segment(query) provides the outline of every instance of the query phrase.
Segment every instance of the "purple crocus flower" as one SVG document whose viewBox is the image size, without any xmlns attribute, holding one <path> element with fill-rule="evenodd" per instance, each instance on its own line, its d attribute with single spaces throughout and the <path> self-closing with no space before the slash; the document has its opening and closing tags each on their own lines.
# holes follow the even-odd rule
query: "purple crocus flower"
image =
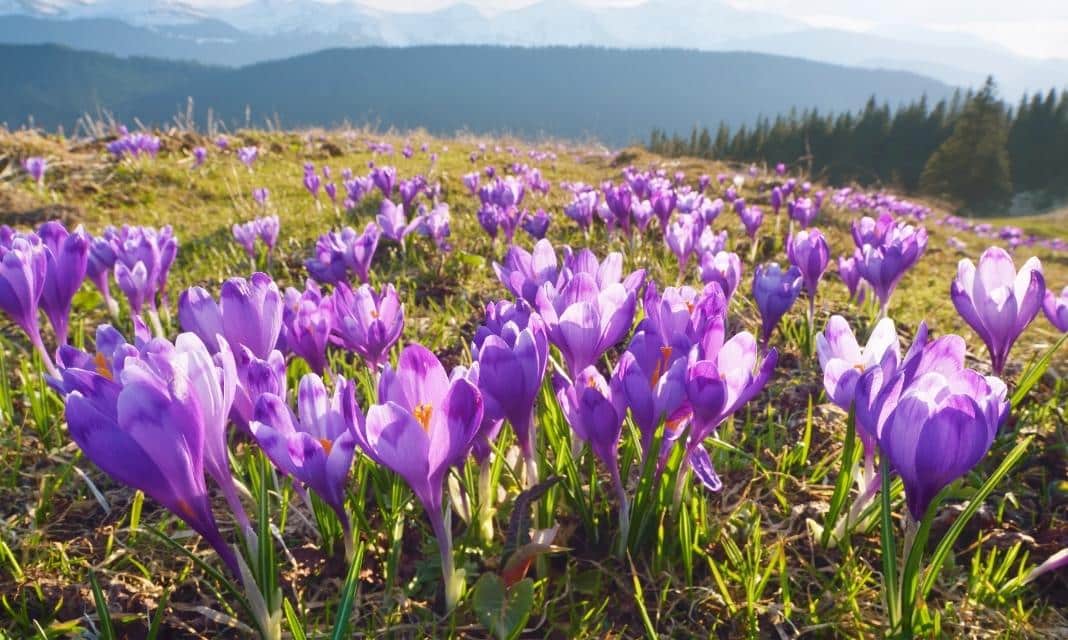
<svg viewBox="0 0 1068 640">
<path fill-rule="evenodd" d="M 630 235 L 630 229 L 632 202 L 634 194 L 629 186 L 625 184 L 614 187 L 610 185 L 603 190 L 606 206 L 612 217 L 612 226 L 621 229 L 626 235 Z"/>
<path fill-rule="evenodd" d="M 464 175 L 462 181 L 465 187 L 472 195 L 476 195 L 478 193 L 481 177 L 479 172 L 475 171 Z"/>
<path fill-rule="evenodd" d="M 862 277 L 871 287 L 881 306 L 881 315 L 885 316 L 890 297 L 903 276 L 920 258 L 927 246 L 927 231 L 922 227 L 916 227 L 903 223 L 898 223 L 887 230 L 881 246 L 866 244 L 855 252 L 858 268 Z"/>
<path fill-rule="evenodd" d="M 259 359 L 267 359 L 278 343 L 282 325 L 284 305 L 281 292 L 269 275 L 257 272 L 247 280 L 243 278 L 230 278 L 222 284 L 219 303 L 202 287 L 191 287 L 179 296 L 178 317 L 182 329 L 197 334 L 212 353 L 218 352 L 217 336 L 222 336 L 227 341 L 232 352 L 240 353 L 243 346 Z"/>
<path fill-rule="evenodd" d="M 706 191 L 711 181 L 711 177 L 707 174 L 700 174 L 698 181 L 698 190 L 702 193 Z"/>
<path fill-rule="evenodd" d="M 885 212 L 877 220 L 866 216 L 852 222 L 851 231 L 856 245 L 858 249 L 866 245 L 881 246 L 885 244 L 888 235 L 895 225 L 893 216 Z"/>
<path fill-rule="evenodd" d="M 547 232 L 551 219 L 549 215 L 544 208 L 538 208 L 535 213 L 524 215 L 520 226 L 533 238 L 537 240 L 543 239 Z"/>
<path fill-rule="evenodd" d="M 36 235 L 17 236 L 12 239 L 10 245 L 3 252 L 3 256 L 0 260 L 0 307 L 26 334 L 41 356 L 50 373 L 55 376 L 55 369 L 52 360 L 41 338 L 38 311 L 48 273 L 49 251 Z"/>
<path fill-rule="evenodd" d="M 256 242 L 258 231 L 256 221 L 255 220 L 242 223 L 235 223 L 232 227 L 232 233 L 235 240 L 245 251 L 249 258 L 255 260 L 256 256 Z"/>
<path fill-rule="evenodd" d="M 909 511 L 914 521 L 922 520 L 932 501 L 943 488 L 969 471 L 985 457 L 1001 425 L 1008 416 L 1007 388 L 999 378 L 982 376 L 972 370 L 961 368 L 950 371 L 931 371 L 919 376 L 909 385 L 896 393 L 883 406 L 886 417 L 881 423 L 878 437 L 879 449 L 889 460 L 890 466 L 902 479 Z"/>
<path fill-rule="evenodd" d="M 197 146 L 192 151 L 194 163 L 193 164 L 194 168 L 199 168 L 204 164 L 207 158 L 208 152 L 206 148 L 201 146 Z"/>
<path fill-rule="evenodd" d="M 686 398 L 685 377 L 688 356 L 696 345 L 723 342 L 726 300 L 718 285 L 709 285 L 700 293 L 689 287 L 667 287 L 661 296 L 651 283 L 645 293 L 644 306 L 646 315 L 620 360 L 616 373 L 631 413 L 641 433 L 643 451 L 647 453 L 655 431 L 662 420 L 674 415 L 682 406 Z"/>
<path fill-rule="evenodd" d="M 224 136 L 221 135 L 216 138 L 215 144 L 220 151 L 226 151 L 229 147 L 229 143 L 228 139 Z"/>
<path fill-rule="evenodd" d="M 250 169 L 259 157 L 259 149 L 255 146 L 245 146 L 247 147 L 242 147 L 237 150 L 237 156 L 240 162 Z"/>
<path fill-rule="evenodd" d="M 261 208 L 265 208 L 270 198 L 270 192 L 268 188 L 264 187 L 259 187 L 252 190 L 252 197 L 254 202 Z"/>
<path fill-rule="evenodd" d="M 706 341 L 691 352 L 686 373 L 686 385 L 688 404 L 693 424 L 686 441 L 686 459 L 689 463 L 680 467 L 680 475 L 692 470 L 700 482 L 710 491 L 717 491 L 723 486 L 703 445 L 704 440 L 714 432 L 720 424 L 756 396 L 765 386 L 777 362 L 777 351 L 773 348 L 758 362 L 757 342 L 749 332 L 740 332 L 724 343 L 720 333 L 718 339 Z"/>
<path fill-rule="evenodd" d="M 617 282 L 599 290 L 596 280 L 590 274 L 578 273 L 558 291 L 548 282 L 537 293 L 536 306 L 548 326 L 550 341 L 560 349 L 570 371 L 574 374 L 595 363 L 607 350 L 620 342 L 629 330 L 636 307 L 636 295 Z"/>
<path fill-rule="evenodd" d="M 375 167 L 371 172 L 371 178 L 374 184 L 382 193 L 383 197 L 387 199 L 391 198 L 396 185 L 397 175 L 396 168 L 389 166 Z"/>
<path fill-rule="evenodd" d="M 781 188 L 777 186 L 772 188 L 770 195 L 770 204 L 775 215 L 778 216 L 783 203 L 783 196 Z"/>
<path fill-rule="evenodd" d="M 706 226 L 701 233 L 698 239 L 697 248 L 698 252 L 702 255 L 710 253 L 715 254 L 727 249 L 728 234 L 726 230 L 722 230 L 718 234 L 712 231 L 710 227 Z"/>
<path fill-rule="evenodd" d="M 283 397 L 266 393 L 257 400 L 254 419 L 250 424 L 250 430 L 267 456 L 280 471 L 298 480 L 317 494 L 335 511 L 342 525 L 347 557 L 352 553 L 352 529 L 345 507 L 345 490 L 355 454 L 357 438 L 356 429 L 363 426 L 364 416 L 355 399 L 355 384 L 342 377 L 337 378 L 333 397 L 329 396 L 322 379 L 316 374 L 307 374 L 301 379 L 297 394 L 297 415 L 293 414 Z"/>
<path fill-rule="evenodd" d="M 850 299 L 859 303 L 864 301 L 864 290 L 861 284 L 861 275 L 857 266 L 857 258 L 853 256 L 847 257 L 841 255 L 838 259 L 838 273 L 840 278 L 846 285 L 850 294 Z"/>
<path fill-rule="evenodd" d="M 735 253 L 723 251 L 715 253 L 703 253 L 700 265 L 702 283 L 715 283 L 719 285 L 728 301 L 732 298 L 742 278 L 743 268 L 739 256 Z"/>
<path fill-rule="evenodd" d="M 587 190 L 576 194 L 573 200 L 570 204 L 566 205 L 564 211 L 566 216 L 575 221 L 584 232 L 588 231 L 593 219 L 594 213 L 597 207 L 599 196 L 597 192 L 592 190 Z"/>
<path fill-rule="evenodd" d="M 818 285 L 829 264 L 830 258 L 830 251 L 829 246 L 821 231 L 815 228 L 800 230 L 787 240 L 787 254 L 790 262 L 800 270 L 809 300 L 809 318 L 810 326 L 814 316 L 815 301 Z"/>
<path fill-rule="evenodd" d="M 278 216 L 274 215 L 259 218 L 255 221 L 259 238 L 265 245 L 270 253 L 276 247 L 280 228 L 280 222 Z"/>
<path fill-rule="evenodd" d="M 735 201 L 736 207 L 747 234 L 750 239 L 755 239 L 757 233 L 763 221 L 763 212 L 759 207 L 753 206 L 745 206 L 744 200 L 739 199 Z M 736 204 L 741 201 L 743 205 L 739 208 Z"/>
<path fill-rule="evenodd" d="M 65 413 L 71 436 L 88 458 L 115 480 L 141 491 L 186 522 L 212 546 L 235 576 L 240 576 L 236 557 L 223 539 L 213 514 L 204 472 L 214 467 L 220 446 L 225 454 L 225 437 L 217 417 L 225 418 L 232 387 L 233 360 L 221 373 L 195 336 L 183 333 L 175 346 L 161 340 L 151 343 L 145 355 L 127 358 L 120 373 L 112 370 L 104 353 L 96 358 L 86 357 L 87 367 L 65 367 L 60 378 L 51 382 L 65 395 Z M 227 461 L 222 486 L 234 487 Z M 243 509 L 235 515 L 242 520 Z"/>
<path fill-rule="evenodd" d="M 314 282 L 309 280 L 303 292 L 292 288 L 286 290 L 284 298 L 283 327 L 281 340 L 288 351 L 305 360 L 313 371 L 321 375 L 326 368 L 326 348 L 332 331 L 337 323 L 331 296 L 323 296 L 319 288 Z"/>
<path fill-rule="evenodd" d="M 572 384 L 558 376 L 555 382 L 557 398 L 562 412 L 577 437 L 590 445 L 591 450 L 607 467 L 620 502 L 620 520 L 622 527 L 621 539 L 626 540 L 629 520 L 629 504 L 619 471 L 618 448 L 627 407 L 626 401 L 618 375 L 614 376 L 610 385 L 594 366 L 589 366 L 580 371 Z"/>
<path fill-rule="evenodd" d="M 802 198 L 791 201 L 787 203 L 788 212 L 790 219 L 797 221 L 804 229 L 812 225 L 819 213 L 819 207 L 809 198 Z"/>
<path fill-rule="evenodd" d="M 404 180 L 399 183 L 399 191 L 402 201 L 402 205 L 405 210 L 410 210 L 415 199 L 423 190 L 427 186 L 425 179 L 420 176 L 417 176 L 408 180 Z"/>
<path fill-rule="evenodd" d="M 117 258 L 113 243 L 115 235 L 115 229 L 110 227 L 104 231 L 103 237 L 92 238 L 87 265 L 86 274 L 100 292 L 112 317 L 118 317 L 118 304 L 112 297 L 110 291 L 110 273 L 116 262 Z"/>
<path fill-rule="evenodd" d="M 404 238 L 416 228 L 417 222 L 409 223 L 403 206 L 394 203 L 388 199 L 384 199 L 381 204 L 379 213 L 377 217 L 377 222 L 383 236 L 400 244 L 404 244 Z"/>
<path fill-rule="evenodd" d="M 880 364 L 888 352 L 892 352 L 895 358 L 900 360 L 901 348 L 893 320 L 885 317 L 877 323 L 865 346 L 861 347 L 847 320 L 841 316 L 835 314 L 828 321 L 824 331 L 816 335 L 816 349 L 821 368 L 824 374 L 824 384 L 828 397 L 846 412 L 852 409 L 857 381 L 865 372 Z"/>
<path fill-rule="evenodd" d="M 485 418 L 494 421 L 508 420 L 515 432 L 521 453 L 527 465 L 528 484 L 536 481 L 536 470 L 534 454 L 534 410 L 548 360 L 548 338 L 542 320 L 522 302 L 523 312 L 517 314 L 515 306 L 505 302 L 487 305 L 485 322 L 476 332 L 472 348 L 472 357 L 479 367 L 478 385 L 485 404 Z"/>
<path fill-rule="evenodd" d="M 43 184 L 44 177 L 47 167 L 47 161 L 44 157 L 35 156 L 26 158 L 22 162 L 22 167 L 33 180 L 39 185 Z"/>
<path fill-rule="evenodd" d="M 990 354 L 994 372 L 1000 375 L 1006 365 L 1009 353 L 1016 340 L 1041 309 L 1046 291 L 1041 262 L 1035 257 L 1029 258 L 1017 273 L 1011 256 L 1001 247 L 990 247 L 980 256 L 978 268 L 968 259 L 961 259 L 957 276 L 951 286 L 951 298 L 959 314 L 976 332 L 985 343 Z"/>
<path fill-rule="evenodd" d="M 667 188 L 658 190 L 653 193 L 651 199 L 652 208 L 660 223 L 662 229 L 667 229 L 672 212 L 674 211 L 677 203 L 677 195 L 674 189 Z"/>
<path fill-rule="evenodd" d="M 1058 330 L 1062 332 L 1068 332 L 1068 287 L 1064 287 L 1059 296 L 1055 295 L 1053 290 L 1047 290 L 1045 295 L 1043 308 L 1046 315 L 1051 324 Z"/>
<path fill-rule="evenodd" d="M 771 335 L 781 319 L 794 303 L 799 295 L 803 284 L 800 270 L 795 266 L 791 266 L 789 270 L 783 271 L 777 263 L 772 262 L 758 266 L 755 270 L 752 293 L 757 306 L 760 311 L 762 321 L 761 344 L 766 347 Z"/>
<path fill-rule="evenodd" d="M 72 234 L 60 222 L 52 221 L 43 224 L 38 230 L 38 234 L 47 250 L 48 262 L 48 270 L 39 304 L 53 328 L 59 346 L 67 343 L 69 319 L 73 299 L 85 278 L 91 241 L 90 237 L 80 225 Z"/>
<path fill-rule="evenodd" d="M 690 215 L 680 215 L 678 219 L 667 225 L 664 234 L 665 242 L 675 255 L 678 263 L 680 281 L 689 267 L 689 262 L 694 250 L 699 232 L 699 228 Z"/>
<path fill-rule="evenodd" d="M 446 252 L 451 250 L 449 239 L 451 234 L 450 223 L 451 218 L 448 203 L 441 202 L 434 206 L 430 211 L 419 216 L 415 222 L 417 232 L 432 239 L 439 251 Z"/>
<path fill-rule="evenodd" d="M 560 272 L 554 248 L 547 239 L 541 239 L 535 245 L 532 253 L 516 245 L 510 246 L 502 263 L 493 262 L 493 268 L 500 282 L 517 297 L 533 305 L 539 289 L 544 283 L 551 283 L 554 287 L 560 285 Z"/>
<path fill-rule="evenodd" d="M 378 294 L 367 284 L 362 285 L 354 291 L 344 282 L 338 284 L 332 296 L 335 315 L 334 333 L 342 347 L 359 355 L 370 368 L 378 370 L 388 363 L 390 350 L 400 337 L 404 326 L 404 311 L 396 290 L 391 284 L 385 285 Z"/>
<path fill-rule="evenodd" d="M 321 179 L 319 175 L 313 171 L 309 172 L 305 171 L 302 182 L 305 189 L 314 199 L 318 199 L 320 187 L 321 187 Z"/>
<path fill-rule="evenodd" d="M 321 283 L 338 283 L 348 279 L 348 271 L 354 271 L 363 283 L 368 281 L 370 265 L 376 249 L 381 232 L 375 222 L 369 222 L 362 234 L 358 235 L 356 231 L 350 227 L 346 227 L 339 232 L 330 232 L 319 237 L 316 246 L 316 253 L 314 257 L 306 260 L 305 265 L 313 279 Z"/>
<path fill-rule="evenodd" d="M 786 165 L 780 162 L 776 164 L 775 170 L 777 175 L 781 176 L 786 173 Z"/>
<path fill-rule="evenodd" d="M 446 608 L 451 609 L 459 598 L 460 586 L 455 577 L 451 528 L 443 513 L 443 483 L 449 469 L 461 463 L 468 455 L 483 418 L 483 400 L 477 388 L 463 376 L 455 376 L 452 382 L 435 354 L 420 345 L 412 343 L 401 352 L 396 370 L 387 366 L 379 380 L 378 403 L 370 407 L 364 424 L 356 424 L 357 439 L 361 447 L 372 460 L 398 474 L 407 482 L 426 511 L 439 545 L 445 592 Z"/>
</svg>

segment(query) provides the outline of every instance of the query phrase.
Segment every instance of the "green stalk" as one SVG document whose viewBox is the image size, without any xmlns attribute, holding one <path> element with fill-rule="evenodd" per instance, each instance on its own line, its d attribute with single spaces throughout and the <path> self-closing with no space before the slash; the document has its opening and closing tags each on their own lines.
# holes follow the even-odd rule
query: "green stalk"
<svg viewBox="0 0 1068 640">
<path fill-rule="evenodd" d="M 890 626 L 890 633 L 894 635 L 900 628 L 900 599 L 897 591 L 896 542 L 893 530 L 893 524 L 891 511 L 890 482 L 890 474 L 889 463 L 885 456 L 880 456 L 880 460 L 882 479 L 881 502 L 882 509 L 881 518 L 881 553 L 883 572 L 884 595 Z"/>
</svg>

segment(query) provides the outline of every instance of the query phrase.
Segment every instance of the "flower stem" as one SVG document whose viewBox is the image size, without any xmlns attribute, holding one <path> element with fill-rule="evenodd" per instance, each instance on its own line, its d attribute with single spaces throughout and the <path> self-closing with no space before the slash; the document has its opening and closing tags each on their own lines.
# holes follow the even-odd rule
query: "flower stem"
<svg viewBox="0 0 1068 640">
<path fill-rule="evenodd" d="M 445 597 L 445 610 L 450 611 L 454 608 L 461 594 L 461 582 L 457 580 L 452 549 L 452 535 L 448 516 L 451 510 L 447 506 L 444 514 L 439 510 L 431 514 L 432 527 L 438 541 Z"/>
<path fill-rule="evenodd" d="M 488 456 L 480 463 L 478 484 L 479 506 L 478 518 L 480 534 L 484 542 L 492 541 L 494 533 L 493 519 L 494 507 L 494 492 L 491 483 L 492 458 Z"/>
</svg>

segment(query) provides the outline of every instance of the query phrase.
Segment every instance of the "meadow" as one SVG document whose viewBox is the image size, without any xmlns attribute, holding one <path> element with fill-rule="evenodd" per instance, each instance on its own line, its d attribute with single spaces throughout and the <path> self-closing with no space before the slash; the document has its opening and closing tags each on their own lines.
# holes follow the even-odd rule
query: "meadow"
<svg viewBox="0 0 1068 640">
<path fill-rule="evenodd" d="M 11 638 L 671 637 L 881 637 L 1053 638 L 1068 635 L 1068 576 L 1055 560 L 1068 543 L 1068 357 L 1056 297 L 1068 284 L 1064 215 L 972 220 L 946 216 L 946 205 L 808 181 L 800 167 L 757 167 L 577 144 L 348 130 L 285 132 L 250 130 L 219 136 L 179 130 L 137 136 L 102 130 L 94 140 L 70 140 L 28 132 L 0 132 L 0 224 L 4 224 L 0 338 L 0 631 Z M 1051 295 L 1052 318 L 1033 304 L 1039 282 Z M 1012 280 L 1032 255 L 1041 261 L 1041 275 Z M 74 262 L 65 301 L 61 262 Z M 959 260 L 978 264 L 975 287 Z M 38 181 L 29 157 L 47 161 Z M 27 304 L 19 278 L 40 297 Z"/>
</svg>

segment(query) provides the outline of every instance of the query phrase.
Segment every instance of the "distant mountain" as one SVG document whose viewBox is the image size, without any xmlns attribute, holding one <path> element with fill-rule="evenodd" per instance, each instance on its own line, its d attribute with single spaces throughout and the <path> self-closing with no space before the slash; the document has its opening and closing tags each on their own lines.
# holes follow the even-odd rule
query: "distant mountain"
<svg viewBox="0 0 1068 640">
<path fill-rule="evenodd" d="M 912 73 L 858 69 L 762 54 L 655 50 L 617 50 L 586 48 L 526 48 L 475 46 L 337 49 L 234 69 L 80 52 L 53 46 L 0 46 L 0 121 L 16 127 L 32 116 L 40 127 L 70 126 L 80 114 L 107 109 L 124 121 L 167 122 L 193 97 L 201 118 L 210 106 L 216 117 L 232 124 L 244 123 L 247 105 L 256 123 L 276 116 L 284 126 L 334 125 L 346 122 L 404 128 L 424 127 L 441 134 L 467 129 L 479 132 L 576 138 L 593 137 L 617 146 L 645 138 L 653 127 L 685 132 L 695 125 L 715 126 L 722 120 L 734 125 L 753 122 L 759 114 L 772 115 L 810 107 L 826 110 L 860 109 L 872 94 L 893 105 L 925 95 L 936 100 L 951 94 L 950 86 Z"/>
<path fill-rule="evenodd" d="M 1039 60 L 1018 56 L 998 45 L 969 34 L 940 32 L 899 25 L 879 25 L 866 32 L 813 28 L 790 17 L 737 8 L 722 0 L 650 0 L 633 6 L 592 8 L 573 0 L 541 0 L 525 7 L 487 14 L 472 5 L 461 3 L 422 13 L 384 11 L 359 4 L 358 0 L 250 0 L 237 6 L 207 12 L 179 0 L 0 0 L 0 43 L 21 44 L 51 43 L 126 56 L 134 55 L 239 66 L 337 47 L 475 44 L 536 46 L 601 46 L 619 48 L 655 48 L 665 46 L 711 51 L 749 51 L 801 57 L 823 62 L 917 72 L 956 86 L 977 86 L 990 73 L 997 78 L 1003 94 L 1011 100 L 1023 92 L 1068 86 L 1068 60 Z"/>
</svg>

